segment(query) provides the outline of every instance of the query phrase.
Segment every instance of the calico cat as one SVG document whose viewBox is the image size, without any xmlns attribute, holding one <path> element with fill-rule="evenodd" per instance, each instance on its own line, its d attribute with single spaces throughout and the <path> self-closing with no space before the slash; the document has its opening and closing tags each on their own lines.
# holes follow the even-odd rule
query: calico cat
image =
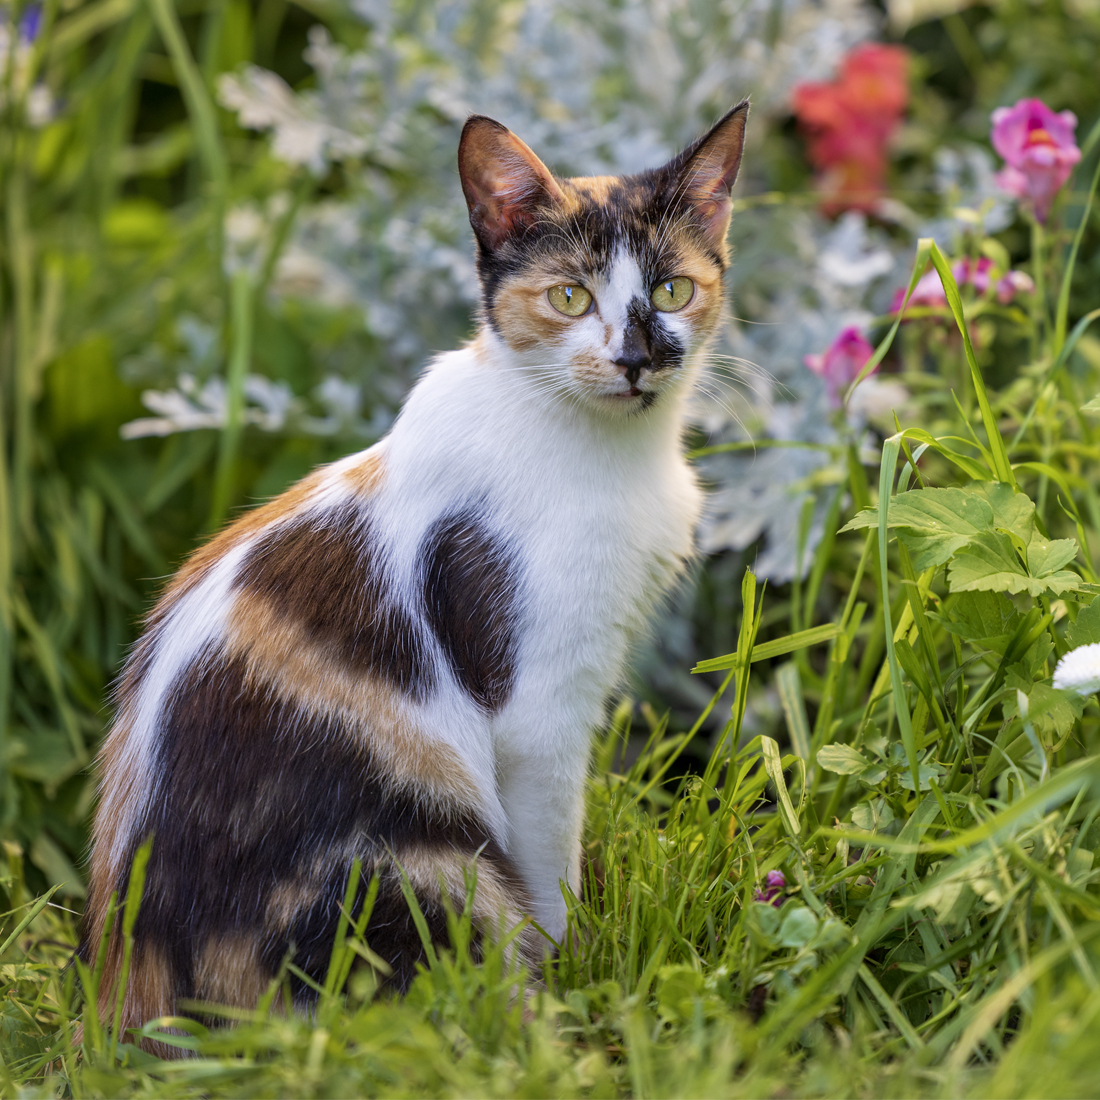
<svg viewBox="0 0 1100 1100">
<path fill-rule="evenodd" d="M 508 128 L 483 116 L 468 119 L 459 146 L 459 170 L 476 240 L 482 299 L 477 335 L 467 347 L 439 356 L 416 384 L 389 434 L 375 446 L 319 469 L 275 500 L 245 514 L 191 557 L 166 588 L 126 666 L 117 691 L 117 715 L 103 750 L 82 953 L 94 958 L 112 890 L 124 897 L 135 850 L 154 836 L 122 1020 L 123 1029 L 175 1012 L 181 999 L 253 1006 L 288 954 L 306 975 L 323 980 L 353 858 L 380 881 L 366 941 L 391 966 L 393 987 L 407 988 L 423 949 L 401 887 L 406 875 L 436 940 L 447 941 L 443 890 L 461 907 L 467 874 L 476 861 L 475 924 L 490 937 L 530 916 L 553 941 L 567 931 L 563 888 L 580 888 L 580 839 L 590 736 L 656 603 L 684 571 L 703 497 L 681 450 L 685 401 L 722 312 L 731 190 L 741 157 L 748 105 L 743 101 L 668 165 L 632 176 L 559 179 Z M 113 1005 L 122 952 L 118 932 L 110 937 L 100 1012 Z M 536 970 L 549 942 L 530 922 L 518 936 L 518 953 Z"/>
</svg>

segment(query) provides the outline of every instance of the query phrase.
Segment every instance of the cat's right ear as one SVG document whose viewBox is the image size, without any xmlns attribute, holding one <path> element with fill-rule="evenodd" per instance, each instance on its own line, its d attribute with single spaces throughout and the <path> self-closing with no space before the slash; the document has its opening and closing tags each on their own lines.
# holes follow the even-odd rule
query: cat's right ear
<svg viewBox="0 0 1100 1100">
<path fill-rule="evenodd" d="M 489 251 L 494 251 L 511 235 L 521 232 L 536 220 L 539 208 L 554 202 L 565 202 L 565 196 L 551 173 L 528 146 L 503 125 L 485 116 L 473 115 L 465 123 L 459 146 L 458 160 L 461 183 L 468 207 L 471 224 L 480 243 Z"/>
</svg>

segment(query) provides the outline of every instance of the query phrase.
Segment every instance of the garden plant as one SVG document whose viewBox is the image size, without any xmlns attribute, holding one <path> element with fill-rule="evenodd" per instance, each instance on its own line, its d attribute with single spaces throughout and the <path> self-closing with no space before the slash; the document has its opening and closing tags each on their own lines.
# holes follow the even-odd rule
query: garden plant
<svg viewBox="0 0 1100 1100">
<path fill-rule="evenodd" d="M 598 0 L 53 0 L 0 6 L 0 1096 L 1094 1096 L 1100 1094 L 1100 474 L 1100 10 L 1094 1 Z M 386 432 L 417 369 L 468 334 L 477 279 L 453 155 L 462 120 L 475 109 L 506 121 L 561 174 L 628 171 L 666 156 L 749 92 L 753 124 L 735 204 L 729 321 L 698 396 L 689 448 L 711 495 L 695 576 L 665 612 L 597 741 L 589 788 L 584 890 L 569 900 L 571 933 L 538 982 L 510 968 L 506 943 L 473 962 L 468 907 L 450 915 L 452 948 L 426 947 L 428 964 L 402 1000 L 386 993 L 365 910 L 343 921 L 313 1015 L 287 1010 L 288 981 L 276 980 L 254 1013 L 211 1005 L 126 1035 L 93 1010 L 103 959 L 74 960 L 97 747 L 110 714 L 110 684 L 164 577 L 229 516 Z M 141 860 L 114 915 L 129 938 L 141 899 Z M 161 1061 L 139 1044 L 154 1034 L 188 1055 Z"/>
</svg>

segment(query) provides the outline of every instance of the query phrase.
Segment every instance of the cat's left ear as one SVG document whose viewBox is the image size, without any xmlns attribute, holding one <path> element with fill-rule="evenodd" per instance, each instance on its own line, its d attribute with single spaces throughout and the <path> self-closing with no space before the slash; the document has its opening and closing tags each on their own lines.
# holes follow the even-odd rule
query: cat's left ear
<svg viewBox="0 0 1100 1100">
<path fill-rule="evenodd" d="M 721 245 L 726 235 L 732 208 L 730 193 L 740 166 L 750 102 L 746 99 L 737 104 L 707 133 L 670 162 L 664 170 L 670 177 L 664 198 L 671 203 L 685 203 L 693 208 L 697 221 L 712 244 Z"/>
</svg>

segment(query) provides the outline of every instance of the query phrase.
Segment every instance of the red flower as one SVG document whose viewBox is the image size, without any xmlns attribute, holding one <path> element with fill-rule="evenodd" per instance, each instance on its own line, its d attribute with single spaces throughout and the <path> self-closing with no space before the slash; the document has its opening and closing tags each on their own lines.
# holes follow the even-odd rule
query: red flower
<svg viewBox="0 0 1100 1100">
<path fill-rule="evenodd" d="M 868 43 L 851 51 L 842 62 L 839 77 L 831 82 L 801 83 L 793 91 L 793 110 L 809 140 L 809 159 L 818 171 L 818 186 L 823 196 L 822 209 L 830 215 L 846 209 L 870 210 L 884 187 L 887 165 L 887 143 L 900 122 L 908 101 L 907 69 L 908 55 L 903 48 Z"/>
</svg>

